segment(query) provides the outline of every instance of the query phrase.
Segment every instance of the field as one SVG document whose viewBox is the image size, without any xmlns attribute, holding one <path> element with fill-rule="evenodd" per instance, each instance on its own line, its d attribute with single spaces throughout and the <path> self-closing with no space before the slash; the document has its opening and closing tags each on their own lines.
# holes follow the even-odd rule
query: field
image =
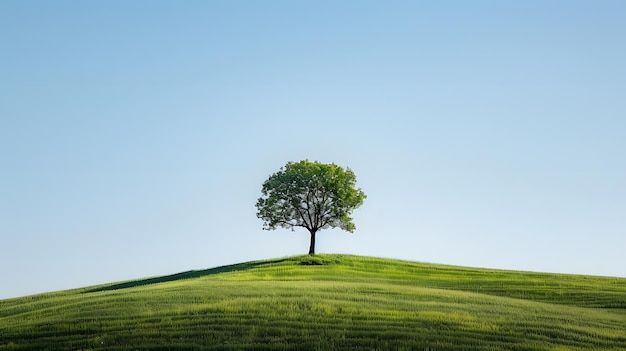
<svg viewBox="0 0 626 351">
<path fill-rule="evenodd" d="M 344 255 L 315 255 L 251 262 L 200 271 L 191 271 L 175 275 L 38 295 L 0 301 L 0 350 L 332 350 L 626 350 L 626 279 L 614 278 L 490 270 Z"/>
</svg>

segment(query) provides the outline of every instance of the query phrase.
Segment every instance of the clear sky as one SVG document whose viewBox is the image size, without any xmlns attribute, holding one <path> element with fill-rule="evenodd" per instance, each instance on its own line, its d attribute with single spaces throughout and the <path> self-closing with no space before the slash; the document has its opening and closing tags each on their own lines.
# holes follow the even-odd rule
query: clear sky
<svg viewBox="0 0 626 351">
<path fill-rule="evenodd" d="M 318 253 L 346 253 L 469 266 L 626 277 L 626 1 L 334 1 L 4 1 L 0 4 L 0 299 L 254 260 L 307 253 L 309 236 L 305 230 L 263 231 L 254 206 L 264 180 L 288 161 L 315 160 L 351 167 L 368 199 L 354 214 L 357 232 L 321 231 L 317 239 Z"/>
</svg>

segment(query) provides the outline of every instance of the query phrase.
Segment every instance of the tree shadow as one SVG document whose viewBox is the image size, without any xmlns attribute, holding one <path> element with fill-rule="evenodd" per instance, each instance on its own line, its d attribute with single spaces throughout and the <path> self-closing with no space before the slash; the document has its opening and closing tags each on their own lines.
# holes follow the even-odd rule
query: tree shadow
<svg viewBox="0 0 626 351">
<path fill-rule="evenodd" d="M 226 273 L 251 269 L 274 264 L 286 261 L 287 258 L 268 261 L 256 262 L 249 262 L 223 266 L 213 268 L 205 270 L 193 270 L 166 276 L 157 277 L 131 281 L 105 286 L 87 290 L 85 293 L 102 292 L 138 287 L 148 285 L 187 279 L 197 278 L 205 276 Z"/>
</svg>

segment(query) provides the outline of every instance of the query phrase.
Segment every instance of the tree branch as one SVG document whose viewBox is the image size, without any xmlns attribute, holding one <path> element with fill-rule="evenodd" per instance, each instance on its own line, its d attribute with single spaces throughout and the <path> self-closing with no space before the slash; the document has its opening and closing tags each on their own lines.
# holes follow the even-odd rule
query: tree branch
<svg viewBox="0 0 626 351">
<path fill-rule="evenodd" d="M 288 221 L 277 221 L 276 224 L 283 224 L 292 227 L 302 227 L 306 228 L 306 226 L 301 224 L 296 224 L 291 223 Z"/>
<path fill-rule="evenodd" d="M 307 210 L 307 215 L 311 224 L 311 229 L 314 229 L 316 232 L 318 228 L 319 230 L 318 223 L 318 222 L 316 218 L 312 218 L 310 210 L 311 205 L 313 205 L 314 209 L 316 207 L 315 203 L 311 201 L 311 196 L 310 198 L 311 193 L 311 189 L 309 188 L 308 187 L 306 196 Z"/>
<path fill-rule="evenodd" d="M 310 223 L 307 223 L 306 218 L 305 219 L 304 215 L 300 210 L 300 206 L 294 206 L 294 207 L 305 225 L 304 227 L 308 229 L 310 229 L 311 225 Z"/>
</svg>

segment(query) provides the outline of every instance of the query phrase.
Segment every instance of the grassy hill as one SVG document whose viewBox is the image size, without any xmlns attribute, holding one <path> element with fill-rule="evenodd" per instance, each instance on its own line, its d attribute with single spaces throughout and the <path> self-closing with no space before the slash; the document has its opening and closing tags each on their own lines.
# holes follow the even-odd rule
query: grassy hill
<svg viewBox="0 0 626 351">
<path fill-rule="evenodd" d="M 0 350 L 284 350 L 626 350 L 626 279 L 490 270 L 343 255 L 319 255 L 250 262 L 200 271 L 191 271 L 175 275 L 0 301 Z"/>
</svg>

